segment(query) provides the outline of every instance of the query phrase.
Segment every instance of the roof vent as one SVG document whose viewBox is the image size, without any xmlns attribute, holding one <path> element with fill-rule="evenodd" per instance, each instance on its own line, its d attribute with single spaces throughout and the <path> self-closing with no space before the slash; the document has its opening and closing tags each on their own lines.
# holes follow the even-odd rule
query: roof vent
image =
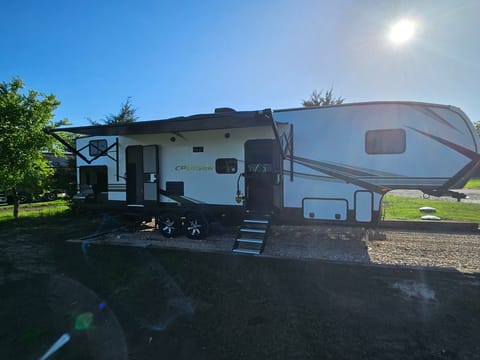
<svg viewBox="0 0 480 360">
<path fill-rule="evenodd" d="M 221 113 L 236 112 L 236 110 L 232 108 L 226 107 L 223 107 L 219 108 L 215 108 L 214 113 Z"/>
</svg>

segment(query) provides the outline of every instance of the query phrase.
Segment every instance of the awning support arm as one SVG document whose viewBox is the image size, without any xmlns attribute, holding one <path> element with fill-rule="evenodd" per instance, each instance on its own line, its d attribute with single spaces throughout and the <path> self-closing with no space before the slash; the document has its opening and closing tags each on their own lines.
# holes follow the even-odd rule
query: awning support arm
<svg viewBox="0 0 480 360">
<path fill-rule="evenodd" d="M 102 156 L 106 156 L 115 161 L 117 169 L 117 182 L 119 179 L 119 175 L 118 152 L 119 154 L 118 145 L 118 138 L 116 138 L 115 142 L 104 150 L 100 152 L 95 156 L 89 159 L 80 152 L 89 146 L 85 146 L 78 150 L 66 141 L 60 136 L 54 132 L 46 131 L 46 132 L 53 137 L 63 145 L 70 151 L 80 158 L 88 164 L 90 164 L 97 159 Z M 108 152 L 115 148 L 116 158 L 112 157 Z M 94 145 L 93 145 L 97 150 L 101 150 Z"/>
</svg>

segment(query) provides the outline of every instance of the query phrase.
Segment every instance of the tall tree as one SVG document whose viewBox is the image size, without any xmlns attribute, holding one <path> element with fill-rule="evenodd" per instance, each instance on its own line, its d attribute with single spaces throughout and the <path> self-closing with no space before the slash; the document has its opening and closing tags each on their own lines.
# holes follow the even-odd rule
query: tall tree
<svg viewBox="0 0 480 360">
<path fill-rule="evenodd" d="M 344 98 L 340 97 L 335 98 L 333 95 L 333 88 L 328 89 L 323 95 L 323 89 L 319 92 L 316 90 L 313 91 L 310 96 L 308 100 L 302 100 L 302 106 L 307 107 L 315 107 L 319 106 L 338 105 L 344 103 Z"/>
<path fill-rule="evenodd" d="M 107 125 L 123 123 L 130 123 L 134 122 L 139 119 L 136 115 L 136 108 L 134 108 L 131 102 L 131 97 L 128 97 L 124 103 L 122 103 L 120 110 L 118 114 L 111 114 L 106 116 L 105 119 L 102 119 L 101 122 L 95 120 L 89 119 L 87 120 L 93 125 Z"/>
<path fill-rule="evenodd" d="M 477 121 L 473 123 L 474 127 L 476 131 L 479 135 L 480 137 L 480 121 Z"/>
<path fill-rule="evenodd" d="M 53 94 L 48 95 L 39 93 L 33 90 L 24 91 L 24 84 L 20 78 L 13 78 L 8 82 L 0 82 L 0 187 L 11 195 L 13 199 L 13 217 L 18 217 L 20 191 L 34 191 L 39 189 L 54 172 L 42 153 L 46 150 L 60 155 L 62 149 L 54 138 L 45 133 L 45 129 L 67 124 L 67 121 L 53 122 L 53 111 L 58 107 L 60 103 Z"/>
</svg>

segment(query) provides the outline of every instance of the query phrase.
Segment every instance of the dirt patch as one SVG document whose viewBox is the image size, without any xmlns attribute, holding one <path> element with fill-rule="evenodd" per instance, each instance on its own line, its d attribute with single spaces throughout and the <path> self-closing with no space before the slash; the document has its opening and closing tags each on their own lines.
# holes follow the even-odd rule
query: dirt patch
<svg viewBox="0 0 480 360">
<path fill-rule="evenodd" d="M 265 358 L 288 359 L 395 359 L 407 357 L 411 359 L 475 359 L 480 352 L 478 338 L 480 319 L 476 316 L 480 303 L 480 280 L 478 275 L 466 275 L 455 272 L 417 270 L 315 261 L 306 261 L 128 247 L 91 246 L 84 253 L 79 246 L 72 245 L 56 250 L 57 264 L 63 275 L 36 275 L 21 281 L 10 282 L 0 287 L 2 294 L 0 312 L 3 326 L 0 332 L 0 358 L 38 358 L 64 332 L 71 334 L 72 339 L 56 356 L 63 359 L 148 359 L 159 358 L 182 359 L 252 359 Z M 74 330 L 75 319 L 84 312 L 92 313 L 93 323 L 89 329 Z M 98 311 L 98 303 L 107 303 L 105 310 Z"/>
<path fill-rule="evenodd" d="M 76 227 L 79 222 L 48 228 L 37 222 L 27 229 L 4 229 L 8 237 L 0 238 L 0 311 L 0 359 L 38 359 L 62 334 L 69 333 L 71 340 L 56 354 L 56 358 L 71 359 L 256 359 L 261 358 L 296 359 L 476 359 L 480 353 L 478 338 L 480 331 L 480 273 L 465 274 L 454 269 L 478 269 L 478 236 L 467 234 L 443 234 L 394 231 L 368 232 L 358 228 L 273 226 L 263 256 L 239 256 L 231 253 L 235 230 L 213 232 L 211 239 L 198 241 L 185 238 L 165 239 L 149 229 L 136 233 L 120 232 L 118 223 L 99 218 L 92 224 L 90 233 L 104 233 L 103 238 L 86 238 Z M 63 243 L 66 237 L 85 239 L 76 243 Z M 114 241 L 128 246 L 110 246 Z M 83 318 L 83 326 L 76 325 Z"/>
</svg>

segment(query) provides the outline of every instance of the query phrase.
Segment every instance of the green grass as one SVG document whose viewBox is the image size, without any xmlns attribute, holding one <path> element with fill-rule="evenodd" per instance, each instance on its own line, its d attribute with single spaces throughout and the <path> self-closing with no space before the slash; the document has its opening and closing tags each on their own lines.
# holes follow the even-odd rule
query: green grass
<svg viewBox="0 0 480 360">
<path fill-rule="evenodd" d="M 392 195 L 385 195 L 383 202 L 384 220 L 421 220 L 421 216 L 426 215 L 417 210 L 421 207 L 426 206 L 434 207 L 438 210 L 433 214 L 439 216 L 442 220 L 451 221 L 480 222 L 480 204 L 476 204 L 460 202 L 397 197 Z M 20 205 L 19 217 L 16 221 L 13 217 L 13 205 L 0 207 L 0 224 L 6 226 L 13 221 L 18 226 L 20 223 L 26 226 L 32 222 L 41 222 L 46 225 L 50 222 L 54 223 L 64 217 L 76 217 L 72 215 L 67 201 L 63 200 L 58 200 L 51 202 L 24 204 Z M 480 184 L 480 179 L 476 179 Z"/>
<path fill-rule="evenodd" d="M 26 204 L 21 204 L 19 208 L 19 219 L 30 219 L 53 216 L 65 213 L 69 211 L 68 203 L 64 200 L 58 200 L 50 202 L 45 202 Z M 8 205 L 0 207 L 0 222 L 2 222 L 10 220 L 14 220 L 13 213 L 13 205 Z"/>
<path fill-rule="evenodd" d="M 471 178 L 467 183 L 464 188 L 469 189 L 480 189 L 480 178 Z"/>
<path fill-rule="evenodd" d="M 477 222 L 480 222 L 480 204 L 467 203 L 450 201 L 443 201 L 424 199 L 406 198 L 390 195 L 386 195 L 383 201 L 383 205 L 385 216 L 385 220 L 421 220 L 421 216 L 426 215 L 418 210 L 421 207 L 425 206 L 434 207 L 437 211 L 432 214 L 439 217 L 443 220 L 452 221 Z"/>
<path fill-rule="evenodd" d="M 18 219 L 13 218 L 13 206 L 4 206 L 0 207 L 0 232 L 4 238 L 23 239 L 35 239 L 43 241 L 63 241 L 68 239 L 79 238 L 94 233 L 108 225 L 115 220 L 109 219 L 104 219 L 94 214 L 79 213 L 69 208 L 69 202 L 62 200 L 52 202 L 29 204 L 23 204 L 20 209 Z"/>
</svg>

